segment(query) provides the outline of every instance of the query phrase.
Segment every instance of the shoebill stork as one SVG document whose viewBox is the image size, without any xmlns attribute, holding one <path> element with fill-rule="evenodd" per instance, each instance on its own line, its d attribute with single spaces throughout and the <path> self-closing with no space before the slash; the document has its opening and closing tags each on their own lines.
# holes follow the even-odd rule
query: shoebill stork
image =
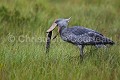
<svg viewBox="0 0 120 80">
<path fill-rule="evenodd" d="M 82 60 L 83 58 L 83 51 L 84 47 L 88 45 L 99 46 L 105 46 L 107 44 L 113 45 L 114 43 L 114 42 L 100 33 L 94 30 L 80 26 L 74 26 L 69 28 L 67 27 L 70 20 L 70 18 L 66 19 L 59 19 L 55 20 L 51 27 L 47 30 L 47 34 L 48 33 L 54 30 L 57 25 L 58 27 L 58 32 L 63 40 L 73 44 L 79 47 L 80 51 L 80 56 Z"/>
</svg>

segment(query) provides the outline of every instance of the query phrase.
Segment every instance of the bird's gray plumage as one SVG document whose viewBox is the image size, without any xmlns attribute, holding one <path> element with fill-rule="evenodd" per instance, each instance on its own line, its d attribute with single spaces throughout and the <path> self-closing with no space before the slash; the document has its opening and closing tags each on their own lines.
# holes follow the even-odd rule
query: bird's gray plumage
<svg viewBox="0 0 120 80">
<path fill-rule="evenodd" d="M 65 27 L 66 28 L 61 28 L 60 31 L 60 35 L 63 40 L 74 44 L 77 45 L 97 45 L 104 44 L 102 45 L 109 44 L 113 44 L 113 41 L 112 41 L 101 34 L 93 30 L 86 28 L 78 26 L 74 26 L 76 27 L 69 28 Z"/>
<path fill-rule="evenodd" d="M 94 45 L 96 46 L 99 45 L 97 46 L 101 45 L 112 44 L 110 45 L 114 44 L 114 42 L 108 38 L 104 36 L 100 33 L 94 30 L 87 28 L 79 26 L 74 26 L 70 28 L 67 27 L 69 20 L 70 19 L 59 19 L 55 21 L 55 22 L 59 28 L 59 32 L 61 37 L 63 40 L 78 46 L 79 47 L 81 51 L 80 55 L 83 59 L 83 50 L 84 46 L 89 45 Z"/>
</svg>

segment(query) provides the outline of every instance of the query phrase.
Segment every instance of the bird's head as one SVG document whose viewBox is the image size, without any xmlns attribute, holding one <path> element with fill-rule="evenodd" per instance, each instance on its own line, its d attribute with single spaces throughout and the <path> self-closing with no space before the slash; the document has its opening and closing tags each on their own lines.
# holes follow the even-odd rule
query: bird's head
<svg viewBox="0 0 120 80">
<path fill-rule="evenodd" d="M 61 27 L 67 27 L 69 22 L 71 18 L 71 17 L 67 19 L 56 19 L 52 25 L 47 31 L 48 34 L 49 32 L 54 30 L 57 25 L 59 30 Z"/>
</svg>

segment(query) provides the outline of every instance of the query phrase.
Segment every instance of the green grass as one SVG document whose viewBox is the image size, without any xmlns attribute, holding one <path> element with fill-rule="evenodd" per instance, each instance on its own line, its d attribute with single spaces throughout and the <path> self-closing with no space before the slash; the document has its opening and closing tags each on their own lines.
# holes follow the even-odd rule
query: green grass
<svg viewBox="0 0 120 80">
<path fill-rule="evenodd" d="M 120 1 L 118 0 L 62 0 L 34 0 L 36 1 L 28 0 L 0 0 L 0 80 L 119 80 L 120 78 Z M 56 18 L 67 18 L 71 17 L 72 15 L 72 18 L 69 24 L 71 26 L 77 25 L 82 26 L 93 29 L 99 32 L 112 39 L 116 44 L 112 46 L 107 49 L 106 50 L 102 48 L 97 50 L 93 47 L 87 46 L 84 51 L 85 52 L 84 61 L 82 62 L 80 61 L 79 54 L 79 50 L 77 47 L 70 44 L 62 41 L 59 36 L 58 38 L 52 41 L 50 50 L 49 54 L 45 54 L 45 45 L 46 31 L 51 25 Z M 10 39 L 15 41 L 11 42 L 9 41 Z M 55 29 L 54 34 L 58 31 L 56 30 Z"/>
</svg>

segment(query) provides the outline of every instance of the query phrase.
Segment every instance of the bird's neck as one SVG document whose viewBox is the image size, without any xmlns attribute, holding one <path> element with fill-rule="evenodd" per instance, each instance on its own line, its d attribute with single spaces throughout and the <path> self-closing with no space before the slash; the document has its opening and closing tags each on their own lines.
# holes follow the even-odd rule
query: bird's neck
<svg viewBox="0 0 120 80">
<path fill-rule="evenodd" d="M 66 26 L 62 26 L 61 28 L 60 26 L 58 32 L 61 33 L 61 31 L 65 29 L 66 28 L 68 28 Z"/>
</svg>

